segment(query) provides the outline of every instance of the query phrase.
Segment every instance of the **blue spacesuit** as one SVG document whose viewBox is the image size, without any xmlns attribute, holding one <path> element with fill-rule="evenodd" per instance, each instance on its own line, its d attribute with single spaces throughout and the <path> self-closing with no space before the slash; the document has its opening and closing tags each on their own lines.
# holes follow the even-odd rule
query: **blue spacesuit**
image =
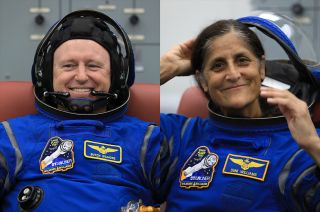
<svg viewBox="0 0 320 212">
<path fill-rule="evenodd" d="M 22 188 L 29 185 L 42 187 L 44 193 L 42 201 L 35 211 L 72 211 L 76 209 L 80 211 L 120 211 L 121 206 L 126 206 L 128 202 L 142 200 L 144 204 L 154 205 L 153 194 L 157 187 L 158 168 L 153 167 L 157 162 L 157 156 L 159 145 L 159 129 L 155 126 L 125 115 L 125 109 L 110 117 L 92 120 L 67 120 L 62 117 L 55 116 L 42 110 L 36 115 L 31 115 L 6 121 L 0 127 L 1 176 L 2 208 L 6 211 L 18 211 L 17 197 Z M 62 149 L 65 142 L 69 142 L 66 148 Z"/>
<path fill-rule="evenodd" d="M 118 211 L 125 211 L 129 202 L 142 203 L 146 205 L 158 206 L 157 192 L 160 184 L 160 159 L 159 155 L 161 136 L 159 127 L 152 123 L 148 123 L 126 115 L 128 101 L 130 96 L 129 89 L 134 81 L 134 62 L 131 44 L 126 34 L 118 24 L 103 13 L 84 10 L 70 13 L 49 30 L 46 36 L 39 45 L 36 53 L 32 70 L 32 76 L 37 109 L 37 114 L 8 120 L 0 124 L 0 203 L 3 211 Z M 109 91 L 91 90 L 89 94 L 97 98 L 69 98 L 70 92 L 53 90 L 53 53 L 62 43 L 72 39 L 87 39 L 95 41 L 107 50 L 110 56 L 111 75 Z M 75 66 L 76 62 L 69 62 L 66 67 Z M 118 34 L 116 38 L 114 31 Z"/>
<path fill-rule="evenodd" d="M 235 123 L 233 118 L 224 117 L 211 111 L 210 118 L 204 120 L 197 118 L 188 118 L 178 115 L 161 115 L 161 127 L 167 136 L 168 141 L 174 145 L 176 150 L 172 154 L 172 161 L 177 161 L 171 168 L 181 167 L 167 198 L 167 211 L 211 211 L 293 211 L 301 209 L 305 211 L 318 211 L 320 206 L 319 176 L 317 176 L 317 167 L 312 158 L 296 144 L 291 135 L 284 118 L 275 118 L 271 120 L 259 119 L 238 119 Z M 211 155 L 214 160 L 207 162 Z"/>
<path fill-rule="evenodd" d="M 211 101 L 208 106 L 210 116 L 206 119 L 196 118 L 188 118 L 182 115 L 166 114 L 161 114 L 161 128 L 166 137 L 168 149 L 166 154 L 171 162 L 167 164 L 168 176 L 173 182 L 167 198 L 167 204 L 166 211 L 219 211 L 223 212 L 232 211 L 248 211 L 252 212 L 261 211 L 320 211 L 320 176 L 319 168 L 315 162 L 305 150 L 301 149 L 291 135 L 286 119 L 276 108 L 269 105 L 264 100 L 260 99 L 263 117 L 259 118 L 228 117 L 223 115 L 217 106 Z M 266 77 L 288 83 L 291 92 L 306 102 L 311 110 L 319 90 L 318 83 L 316 79 L 300 60 L 295 51 L 289 39 L 283 34 L 279 28 L 260 18 L 254 17 L 249 17 L 238 20 L 242 23 L 262 29 L 264 33 L 277 40 L 284 48 L 291 60 L 291 64 L 277 61 L 267 61 L 266 66 Z"/>
</svg>

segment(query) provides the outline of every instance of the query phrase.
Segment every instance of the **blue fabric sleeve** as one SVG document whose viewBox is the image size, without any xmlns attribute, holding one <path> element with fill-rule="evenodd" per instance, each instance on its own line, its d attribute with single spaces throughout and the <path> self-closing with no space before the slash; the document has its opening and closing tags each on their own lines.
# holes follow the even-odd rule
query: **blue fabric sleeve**
<svg viewBox="0 0 320 212">
<path fill-rule="evenodd" d="M 147 186 L 152 192 L 154 196 L 153 197 L 156 201 L 156 202 L 160 203 L 160 199 L 158 195 L 158 191 L 161 185 L 160 177 L 160 147 L 161 141 L 163 138 L 159 126 L 153 125 L 149 125 L 145 133 L 142 144 L 140 148 L 140 154 L 139 159 L 142 169 L 142 173 L 144 182 Z"/>
<path fill-rule="evenodd" d="M 160 192 L 161 190 L 161 196 L 164 202 L 167 197 L 168 193 L 173 182 L 177 177 L 179 172 L 177 167 L 179 166 L 179 158 L 181 146 L 182 139 L 183 129 L 186 123 L 191 120 L 186 117 L 180 115 L 172 114 L 161 114 L 160 117 L 161 122 L 160 127 L 163 134 L 163 139 L 161 143 L 161 183 L 162 181 Z"/>
<path fill-rule="evenodd" d="M 15 151 L 9 139 L 5 129 L 4 128 L 4 127 L 1 123 L 0 126 L 0 194 L 1 196 L 8 192 L 8 191 L 14 182 L 14 176 L 16 164 L 16 160 Z"/>
<path fill-rule="evenodd" d="M 319 168 L 315 163 L 311 157 L 302 149 L 296 156 L 293 161 L 287 177 L 286 184 L 284 192 L 285 198 L 289 208 L 293 210 L 310 211 L 320 211 L 320 180 L 317 172 Z"/>
</svg>

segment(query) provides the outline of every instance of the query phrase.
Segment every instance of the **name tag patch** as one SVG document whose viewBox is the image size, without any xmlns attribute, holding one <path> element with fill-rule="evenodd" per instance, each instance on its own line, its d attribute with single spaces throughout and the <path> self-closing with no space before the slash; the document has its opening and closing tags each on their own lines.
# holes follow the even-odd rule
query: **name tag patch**
<svg viewBox="0 0 320 212">
<path fill-rule="evenodd" d="M 64 140 L 59 137 L 56 136 L 49 139 L 42 153 L 39 161 L 40 165 L 40 169 L 43 174 L 51 174 L 57 172 L 66 171 L 73 168 L 74 164 L 74 151 L 73 153 L 74 142 L 71 140 Z"/>
<path fill-rule="evenodd" d="M 215 153 L 211 153 L 208 147 L 204 146 L 200 146 L 195 150 L 185 163 L 180 173 L 180 187 L 189 189 L 192 188 L 196 188 L 201 189 L 209 187 L 213 177 L 215 171 L 215 167 L 218 162 L 218 157 Z"/>
<path fill-rule="evenodd" d="M 86 140 L 85 139 L 84 146 L 84 156 L 87 158 L 106 161 L 116 163 L 121 163 L 122 161 L 122 150 L 121 146 L 108 144 Z"/>
<path fill-rule="evenodd" d="M 251 157 L 238 155 L 230 154 L 229 154 L 226 160 L 224 165 L 223 172 L 224 174 L 240 176 L 257 180 L 262 181 L 264 181 L 268 169 L 269 163 L 269 161 Z"/>
</svg>

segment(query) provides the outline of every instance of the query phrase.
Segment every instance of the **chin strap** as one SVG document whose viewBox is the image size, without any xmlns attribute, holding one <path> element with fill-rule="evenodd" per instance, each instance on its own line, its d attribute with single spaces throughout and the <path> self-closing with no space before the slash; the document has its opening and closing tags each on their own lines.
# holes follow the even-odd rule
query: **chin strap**
<svg viewBox="0 0 320 212">
<path fill-rule="evenodd" d="M 61 92 L 57 91 L 55 92 L 51 92 L 45 91 L 43 94 L 44 97 L 49 99 L 55 104 L 63 107 L 69 111 L 75 113 L 79 113 L 86 114 L 91 113 L 100 109 L 106 109 L 110 102 L 110 99 L 116 99 L 118 98 L 118 94 L 114 93 L 110 93 L 101 91 L 94 91 L 94 90 L 89 93 L 93 96 L 99 96 L 100 98 L 96 100 L 91 100 L 87 98 L 69 98 L 71 93 L 67 92 Z"/>
</svg>

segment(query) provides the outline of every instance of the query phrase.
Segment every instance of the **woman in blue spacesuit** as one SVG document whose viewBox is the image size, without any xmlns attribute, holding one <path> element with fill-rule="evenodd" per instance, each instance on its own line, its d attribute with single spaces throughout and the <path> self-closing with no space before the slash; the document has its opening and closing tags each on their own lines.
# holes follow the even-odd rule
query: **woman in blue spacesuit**
<svg viewBox="0 0 320 212">
<path fill-rule="evenodd" d="M 142 121 L 125 114 L 129 97 L 129 89 L 134 81 L 134 62 L 130 40 L 121 27 L 112 19 L 103 13 L 85 10 L 69 13 L 51 28 L 39 45 L 35 55 L 32 71 L 32 77 L 38 113 L 5 121 L 0 124 L 0 211 L 131 211 L 132 207 L 136 209 L 142 204 L 156 206 L 160 200 L 156 198 L 156 192 L 159 186 L 159 172 L 160 130 L 155 124 Z"/>
<path fill-rule="evenodd" d="M 210 117 L 206 119 L 194 118 L 188 118 L 180 115 L 166 114 L 161 114 L 161 127 L 166 137 L 168 144 L 167 156 L 172 161 L 167 168 L 171 174 L 168 178 L 174 178 L 170 191 L 167 197 L 167 211 L 320 211 L 319 171 L 320 161 L 320 139 L 312 121 L 308 108 L 312 107 L 318 88 L 307 85 L 308 77 L 315 83 L 313 76 L 303 77 L 298 72 L 296 63 L 288 64 L 267 61 L 261 42 L 256 35 L 247 25 L 235 20 L 221 20 L 205 28 L 195 40 L 191 40 L 175 47 L 162 56 L 160 62 L 161 84 L 176 76 L 194 74 L 199 86 L 210 101 L 208 106 Z M 281 72 L 286 73 L 284 78 L 294 78 L 288 90 L 261 86 L 262 82 L 265 78 Z M 306 94 L 313 96 L 311 102 Z"/>
</svg>

